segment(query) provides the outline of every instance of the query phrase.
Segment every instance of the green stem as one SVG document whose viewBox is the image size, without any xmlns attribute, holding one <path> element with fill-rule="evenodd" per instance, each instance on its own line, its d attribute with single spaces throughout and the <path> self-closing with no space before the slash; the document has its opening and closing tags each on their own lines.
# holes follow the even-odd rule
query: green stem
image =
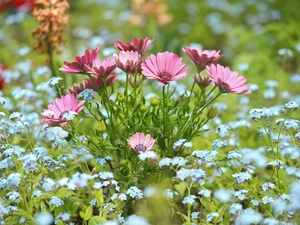
<svg viewBox="0 0 300 225">
<path fill-rule="evenodd" d="M 290 111 L 291 110 L 289 110 L 286 115 L 282 123 L 278 134 L 276 148 L 276 154 L 277 158 L 275 159 L 279 159 L 279 142 L 282 130 L 284 126 L 286 120 Z"/>
</svg>

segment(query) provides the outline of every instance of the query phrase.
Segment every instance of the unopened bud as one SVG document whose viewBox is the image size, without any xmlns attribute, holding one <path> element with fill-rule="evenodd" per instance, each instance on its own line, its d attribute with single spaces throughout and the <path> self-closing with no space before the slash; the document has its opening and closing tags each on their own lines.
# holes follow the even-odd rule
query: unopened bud
<svg viewBox="0 0 300 225">
<path fill-rule="evenodd" d="M 204 76 L 201 74 L 197 74 L 193 75 L 195 81 L 199 86 L 201 88 L 205 88 L 210 85 L 212 81 L 211 81 L 210 77 Z"/>
<path fill-rule="evenodd" d="M 156 107 L 154 106 L 158 105 L 159 101 L 157 97 L 152 97 L 151 99 L 150 97 L 150 102 L 151 106 Z"/>
<path fill-rule="evenodd" d="M 208 109 L 207 114 L 208 115 L 206 115 L 208 119 L 212 119 L 215 118 L 218 113 L 218 108 L 213 106 L 212 106 Z"/>
<path fill-rule="evenodd" d="M 147 106 L 143 104 L 142 104 L 139 109 L 141 112 L 146 112 L 147 110 Z"/>
<path fill-rule="evenodd" d="M 97 123 L 97 131 L 101 132 L 102 133 L 106 131 L 106 126 L 104 122 L 102 121 L 101 121 Z"/>
<path fill-rule="evenodd" d="M 118 93 L 117 97 L 117 101 L 122 102 L 126 101 L 125 100 L 125 96 L 123 94 L 119 93 Z"/>
<path fill-rule="evenodd" d="M 143 77 L 144 76 L 138 73 L 130 76 L 129 77 L 129 84 L 133 87 L 137 87 L 141 84 Z"/>
</svg>

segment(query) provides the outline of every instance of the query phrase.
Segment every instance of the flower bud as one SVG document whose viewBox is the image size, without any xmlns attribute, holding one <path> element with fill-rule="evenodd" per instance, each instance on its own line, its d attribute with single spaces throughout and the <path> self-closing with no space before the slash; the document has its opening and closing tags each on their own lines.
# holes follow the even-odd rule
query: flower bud
<svg viewBox="0 0 300 225">
<path fill-rule="evenodd" d="M 197 84 L 198 84 L 200 88 L 204 89 L 211 84 L 212 81 L 211 81 L 210 77 L 204 76 L 201 74 L 195 74 L 194 76 L 193 74 L 194 80 Z"/>
<path fill-rule="evenodd" d="M 147 106 L 144 104 L 142 104 L 139 109 L 141 112 L 146 112 L 147 110 Z"/>
<path fill-rule="evenodd" d="M 211 106 L 208 110 L 206 115 L 208 119 L 212 119 L 215 118 L 218 113 L 218 108 L 213 106 Z"/>
<path fill-rule="evenodd" d="M 150 97 L 150 102 L 151 106 L 156 107 L 154 106 L 158 105 L 159 101 L 157 97 L 152 97 L 151 99 Z"/>
<path fill-rule="evenodd" d="M 96 127 L 97 131 L 98 131 L 102 133 L 106 131 L 106 126 L 104 122 L 102 121 L 101 121 L 97 123 L 97 129 Z"/>
<path fill-rule="evenodd" d="M 119 93 L 118 93 L 117 97 L 117 101 L 122 102 L 126 101 L 125 100 L 125 96 L 123 94 Z"/>
</svg>

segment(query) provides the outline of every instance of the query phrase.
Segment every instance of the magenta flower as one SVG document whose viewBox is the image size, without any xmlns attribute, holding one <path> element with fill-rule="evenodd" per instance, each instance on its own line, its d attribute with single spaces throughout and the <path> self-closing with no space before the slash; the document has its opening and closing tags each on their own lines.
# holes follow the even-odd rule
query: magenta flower
<svg viewBox="0 0 300 225">
<path fill-rule="evenodd" d="M 98 53 L 100 48 L 98 47 L 91 51 L 90 50 L 86 50 L 83 56 L 76 56 L 75 58 L 75 62 L 68 62 L 64 61 L 64 66 L 58 69 L 64 73 L 83 73 L 87 72 L 84 67 L 86 65 L 92 67 L 95 61 L 98 60 Z"/>
<path fill-rule="evenodd" d="M 145 135 L 144 133 L 140 133 L 138 132 L 133 135 L 132 135 L 128 141 L 128 144 L 130 148 L 131 149 L 139 154 L 144 153 L 153 149 L 155 140 L 150 136 L 150 134 Z"/>
<path fill-rule="evenodd" d="M 148 37 L 144 38 L 137 39 L 139 38 L 133 38 L 132 42 L 130 42 L 124 43 L 118 40 L 117 43 L 114 43 L 114 46 L 120 50 L 123 51 L 130 51 L 132 50 L 137 52 L 142 56 L 144 55 L 149 46 L 153 41 Z"/>
<path fill-rule="evenodd" d="M 141 61 L 141 57 L 139 53 L 135 51 L 121 51 L 119 55 L 118 56 L 115 52 L 114 56 L 113 54 L 117 67 L 126 72 L 134 72 L 140 65 Z"/>
<path fill-rule="evenodd" d="M 44 124 L 45 123 L 49 123 L 48 127 L 60 124 L 63 126 L 67 124 L 68 120 L 70 120 L 77 116 L 79 112 L 83 109 L 83 105 L 86 101 L 82 101 L 78 103 L 78 96 L 74 94 L 68 94 L 55 99 L 53 104 L 48 104 L 48 109 L 44 109 L 42 113 L 42 115 L 46 118 L 40 119 L 40 123 Z"/>
<path fill-rule="evenodd" d="M 222 92 L 226 93 L 237 94 L 249 94 L 251 93 L 250 89 L 250 85 L 245 85 L 245 83 L 247 79 L 246 78 L 242 76 L 238 76 L 238 72 L 234 71 L 232 72 L 229 67 L 224 68 L 224 67 L 218 64 L 217 65 L 211 64 L 212 65 L 206 67 L 206 70 L 210 77 L 212 81 L 216 83 L 216 84 Z"/>
<path fill-rule="evenodd" d="M 210 65 L 220 59 L 223 55 L 220 55 L 219 52 L 221 51 L 212 50 L 212 51 L 197 49 L 199 48 L 188 47 L 184 47 L 186 48 L 182 48 L 182 49 L 185 53 L 196 65 L 197 66 L 201 68 L 202 71 L 205 67 Z"/>
<path fill-rule="evenodd" d="M 185 77 L 187 74 L 188 67 L 187 69 L 182 61 L 182 58 L 178 57 L 178 55 L 165 51 L 167 52 L 158 53 L 157 56 L 156 56 L 152 54 L 146 58 L 145 62 L 143 62 L 141 66 L 142 70 L 142 74 L 143 74 L 149 79 L 153 79 L 159 81 L 160 86 L 164 86 L 172 81 Z"/>
<path fill-rule="evenodd" d="M 104 83 L 103 81 L 104 77 L 98 76 L 93 76 L 94 83 L 91 79 L 87 79 L 86 82 L 86 89 L 93 89 L 95 91 L 100 88 L 100 89 L 104 87 Z M 106 80 L 106 86 L 110 86 L 117 78 L 114 72 L 105 78 Z M 97 87 L 95 85 L 96 83 Z"/>
<path fill-rule="evenodd" d="M 89 65 L 84 65 L 84 68 L 86 72 L 99 76 L 107 76 L 111 74 L 116 67 L 116 65 L 114 61 L 113 62 L 111 58 L 107 58 L 102 61 L 101 60 L 97 58 L 93 63 L 93 66 Z"/>
</svg>

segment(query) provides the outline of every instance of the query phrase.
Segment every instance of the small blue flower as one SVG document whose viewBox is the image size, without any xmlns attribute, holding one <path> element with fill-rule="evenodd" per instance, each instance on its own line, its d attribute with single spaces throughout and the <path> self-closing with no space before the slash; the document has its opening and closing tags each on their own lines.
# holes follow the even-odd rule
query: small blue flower
<svg viewBox="0 0 300 225">
<path fill-rule="evenodd" d="M 238 184 L 242 183 L 242 182 L 250 180 L 252 177 L 250 173 L 248 172 L 240 172 L 242 173 L 237 173 L 232 175 L 233 178 L 235 178 Z"/>
<path fill-rule="evenodd" d="M 40 197 L 42 195 L 42 191 L 38 190 L 34 190 L 32 193 L 32 196 L 35 197 Z"/>
<path fill-rule="evenodd" d="M 191 214 L 191 218 L 194 219 L 198 219 L 199 217 L 200 212 L 192 212 Z"/>
<path fill-rule="evenodd" d="M 62 81 L 62 78 L 58 77 L 54 77 L 50 78 L 50 80 L 46 83 L 51 87 L 52 87 L 58 84 L 61 79 Z"/>
<path fill-rule="evenodd" d="M 206 217 L 206 222 L 211 222 L 212 221 L 214 217 L 218 217 L 220 215 L 216 212 L 211 212 L 213 213 L 209 213 Z"/>
<path fill-rule="evenodd" d="M 243 209 L 242 205 L 239 203 L 233 203 L 230 207 L 229 211 L 231 214 L 235 214 L 241 212 Z"/>
<path fill-rule="evenodd" d="M 284 107 L 284 108 L 289 109 L 297 110 L 299 108 L 299 104 L 294 101 L 289 101 L 291 102 L 286 103 Z"/>
<path fill-rule="evenodd" d="M 190 196 L 186 196 L 183 200 L 182 203 L 184 204 L 188 204 L 192 205 L 192 204 L 196 201 L 194 200 L 198 198 L 194 195 L 188 195 Z"/>
<path fill-rule="evenodd" d="M 16 188 L 18 187 L 21 181 L 21 174 L 19 173 L 11 173 L 7 178 L 7 186 L 10 186 Z"/>
<path fill-rule="evenodd" d="M 207 198 L 211 196 L 211 191 L 209 190 L 204 189 L 204 190 L 199 191 L 198 194 L 201 195 L 202 195 Z"/>
<path fill-rule="evenodd" d="M 96 199 L 92 199 L 90 202 L 90 205 L 95 206 L 96 206 L 97 202 Z"/>
<path fill-rule="evenodd" d="M 79 93 L 78 97 L 81 98 L 83 98 L 85 101 L 90 102 L 95 99 L 96 95 L 97 97 L 97 92 L 93 91 L 95 90 L 90 89 L 86 89 L 80 93 Z"/>
<path fill-rule="evenodd" d="M 53 189 L 55 185 L 55 182 L 50 178 L 46 178 L 44 182 L 42 187 L 44 191 L 49 192 L 51 192 Z"/>
<path fill-rule="evenodd" d="M 143 192 L 141 190 L 134 186 L 130 187 L 126 192 L 126 194 L 128 194 L 131 198 L 142 199 L 143 197 Z"/>
<path fill-rule="evenodd" d="M 50 205 L 54 205 L 55 207 L 59 207 L 63 205 L 64 205 L 64 201 L 59 198 L 55 196 L 52 196 L 51 200 L 49 201 Z"/>
<path fill-rule="evenodd" d="M 166 166 L 170 166 L 172 162 L 172 159 L 170 158 L 162 158 L 159 163 L 159 167 L 161 168 Z"/>
<path fill-rule="evenodd" d="M 267 117 L 266 116 L 266 112 L 265 114 L 264 110 L 257 108 L 253 108 L 255 109 L 251 109 L 249 113 L 250 113 L 251 118 L 256 121 L 259 119 Z"/>
</svg>

